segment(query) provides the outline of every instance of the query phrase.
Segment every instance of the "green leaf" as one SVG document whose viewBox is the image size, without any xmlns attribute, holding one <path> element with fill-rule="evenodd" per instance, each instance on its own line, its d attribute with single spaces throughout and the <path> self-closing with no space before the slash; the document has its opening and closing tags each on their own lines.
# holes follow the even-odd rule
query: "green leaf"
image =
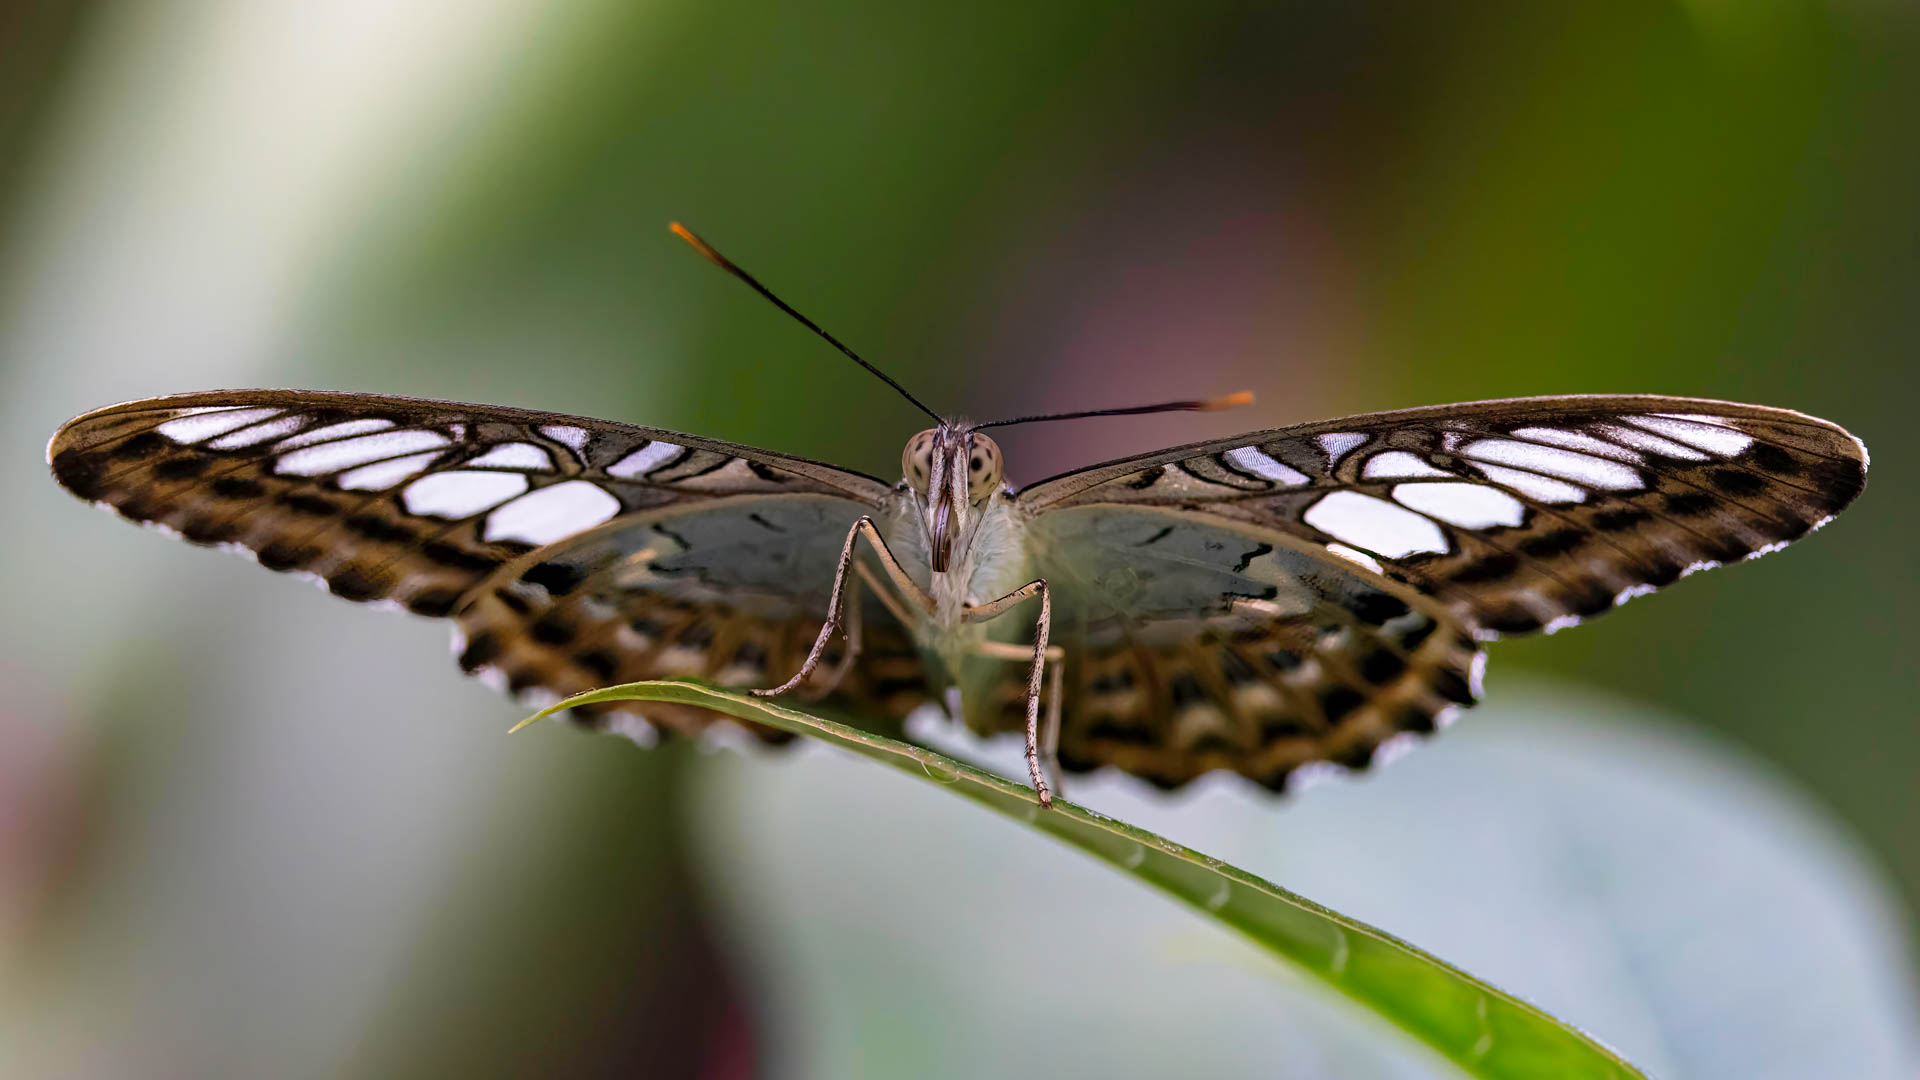
<svg viewBox="0 0 1920 1080">
<path fill-rule="evenodd" d="M 654 681 L 604 688 L 567 699 L 528 718 L 518 727 L 577 705 L 624 700 L 668 702 L 700 706 L 797 735 L 812 737 L 929 781 L 1079 849 L 1183 901 L 1206 916 L 1232 928 L 1411 1034 L 1474 1076 L 1493 1078 L 1552 1077 L 1610 1079 L 1644 1076 L 1616 1054 L 1573 1027 L 1391 935 L 1170 840 L 1057 798 L 1051 810 L 1040 810 L 1030 789 L 938 752 L 748 696 L 690 682 Z"/>
</svg>

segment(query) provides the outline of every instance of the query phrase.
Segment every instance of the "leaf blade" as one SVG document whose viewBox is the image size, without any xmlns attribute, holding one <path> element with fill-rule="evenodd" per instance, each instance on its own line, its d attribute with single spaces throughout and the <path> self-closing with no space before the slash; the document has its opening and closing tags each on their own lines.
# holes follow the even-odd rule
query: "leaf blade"
<svg viewBox="0 0 1920 1080">
<path fill-rule="evenodd" d="M 699 706 L 834 745 L 936 784 L 1080 850 L 1156 888 L 1244 936 L 1413 1036 L 1472 1075 L 1496 1080 L 1543 1075 L 1610 1080 L 1645 1077 L 1618 1054 L 1576 1028 L 1394 936 L 1183 845 L 1061 799 L 1042 812 L 1028 788 L 938 752 L 785 706 L 693 682 L 656 680 L 598 689 L 554 704 L 516 725 L 514 730 L 577 705 L 615 701 L 655 701 Z"/>
</svg>

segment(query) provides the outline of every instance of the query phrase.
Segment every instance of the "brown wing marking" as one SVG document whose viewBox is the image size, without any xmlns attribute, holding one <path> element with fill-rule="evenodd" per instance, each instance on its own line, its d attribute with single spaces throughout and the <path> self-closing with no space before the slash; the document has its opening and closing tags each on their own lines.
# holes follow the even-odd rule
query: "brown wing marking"
<svg viewBox="0 0 1920 1080">
<path fill-rule="evenodd" d="M 1065 695 L 1059 753 L 1063 767 L 1079 770 L 1111 765 L 1165 787 L 1176 787 L 1212 770 L 1232 771 L 1278 791 L 1301 768 L 1318 762 L 1361 769 L 1396 735 L 1429 733 L 1478 697 L 1482 654 L 1469 632 L 1437 601 L 1330 554 L 1320 544 L 1202 512 L 1141 505 L 1091 504 L 1042 515 L 1029 525 L 1039 570 L 1055 586 L 1054 637 L 1065 649 Z M 968 668 L 968 691 L 984 701 L 969 717 L 979 731 L 1017 731 L 1024 725 L 1024 672 L 1016 665 Z"/>
<path fill-rule="evenodd" d="M 1110 765 L 1171 790 L 1213 770 L 1232 771 L 1278 792 L 1300 768 L 1320 761 L 1352 769 L 1365 768 L 1382 745 L 1398 735 L 1427 735 L 1477 699 L 1483 654 L 1470 636 L 1444 618 L 1413 606 L 1421 601 L 1382 590 L 1356 610 L 1326 604 L 1305 617 L 1265 619 L 1252 609 L 1209 619 L 1170 645 L 1146 646 L 1137 626 L 1110 643 L 1067 645 L 1066 696 L 1059 750 L 1061 766 L 1076 772 Z M 1017 732 L 1024 726 L 1025 680 L 1011 671 L 995 688 L 994 731 Z"/>
<path fill-rule="evenodd" d="M 541 701 L 623 682 L 672 677 L 700 678 L 733 688 L 774 686 L 798 670 L 823 622 L 833 563 L 819 556 L 838 541 L 823 529 L 824 545 L 809 547 L 802 523 L 859 515 L 858 505 L 802 499 L 728 503 L 624 519 L 509 562 L 474 590 L 455 614 L 460 633 L 459 662 L 464 670 L 498 681 L 507 692 Z M 871 599 L 864 610 L 861 654 L 843 681 L 824 700 L 830 706 L 893 725 L 929 698 L 921 658 L 907 632 Z M 695 734 L 722 717 L 708 710 L 664 703 L 593 705 L 571 710 L 581 724 L 636 734 L 639 719 L 668 733 Z M 836 638 L 819 673 L 799 691 L 802 700 L 825 689 L 820 678 L 843 657 L 844 639 Z M 770 529 L 763 542 L 796 548 L 790 566 L 740 522 L 749 513 Z M 781 739 L 772 730 L 746 725 L 764 738 Z"/>
</svg>

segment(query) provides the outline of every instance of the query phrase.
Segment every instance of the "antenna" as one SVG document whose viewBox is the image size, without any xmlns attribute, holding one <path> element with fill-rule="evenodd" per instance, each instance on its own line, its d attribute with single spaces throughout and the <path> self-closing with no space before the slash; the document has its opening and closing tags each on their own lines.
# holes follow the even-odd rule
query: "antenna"
<svg viewBox="0 0 1920 1080">
<path fill-rule="evenodd" d="M 1242 391 L 1214 398 L 1198 400 L 1175 401 L 1151 405 L 1034 415 L 971 425 L 974 430 L 1030 423 L 1108 416 L 1146 414 L 1177 411 L 1219 411 L 1249 404 L 1255 399 L 1252 391 Z"/>
<path fill-rule="evenodd" d="M 695 234 L 675 221 L 669 229 L 709 261 L 738 278 L 780 309 L 835 347 L 853 361 L 881 379 L 913 405 L 940 423 L 945 423 L 943 418 L 925 405 L 895 380 L 862 358 L 846 345 L 781 299 L 752 276 L 733 263 Z"/>
</svg>

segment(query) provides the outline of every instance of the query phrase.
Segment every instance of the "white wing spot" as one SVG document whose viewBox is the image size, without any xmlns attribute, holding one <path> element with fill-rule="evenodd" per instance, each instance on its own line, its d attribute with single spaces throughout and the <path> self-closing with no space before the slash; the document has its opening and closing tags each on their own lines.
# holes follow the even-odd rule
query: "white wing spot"
<svg viewBox="0 0 1920 1080">
<path fill-rule="evenodd" d="M 438 432 L 427 430 L 403 430 L 361 436 L 299 449 L 280 457 L 275 464 L 275 473 L 308 476 L 318 476 L 424 450 L 441 448 L 450 444 L 450 440 Z"/>
<path fill-rule="evenodd" d="M 1384 768 L 1403 757 L 1419 745 L 1420 739 L 1415 733 L 1402 731 L 1391 736 L 1379 744 L 1375 749 L 1370 765 L 1374 769 Z"/>
<path fill-rule="evenodd" d="M 372 491 L 387 490 L 425 469 L 440 456 L 440 451 L 431 451 L 363 466 L 343 474 L 335 481 L 339 487 L 346 490 Z"/>
<path fill-rule="evenodd" d="M 1707 455 L 1687 445 L 1664 438 L 1642 429 L 1623 424 L 1600 424 L 1596 429 L 1612 439 L 1643 452 L 1682 460 L 1703 461 L 1709 459 Z"/>
<path fill-rule="evenodd" d="M 1347 545 L 1336 542 L 1332 542 L 1324 545 L 1328 552 L 1376 573 L 1384 573 L 1384 569 L 1379 562 L 1372 557 Z"/>
<path fill-rule="evenodd" d="M 1478 650 L 1470 661 L 1468 682 L 1470 695 L 1477 700 L 1484 696 L 1484 679 L 1487 662 L 1487 653 Z"/>
<path fill-rule="evenodd" d="M 1454 475 L 1436 467 L 1407 451 L 1395 450 L 1377 454 L 1369 458 L 1363 470 L 1363 479 L 1404 479 L 1434 477 L 1443 478 Z"/>
<path fill-rule="evenodd" d="M 644 447 L 625 456 L 607 468 L 608 474 L 618 478 L 631 479 L 642 476 L 680 454 L 684 448 L 669 442 L 656 440 L 650 442 Z"/>
<path fill-rule="evenodd" d="M 409 485 L 402 494 L 402 502 L 409 513 L 457 520 L 468 518 L 526 492 L 530 482 L 524 474 L 515 473 L 453 470 L 429 475 Z"/>
<path fill-rule="evenodd" d="M 1514 430 L 1511 434 L 1517 437 L 1558 446 L 1636 465 L 1643 464 L 1644 460 L 1641 455 L 1626 447 L 1579 432 L 1552 428 L 1528 427 Z"/>
<path fill-rule="evenodd" d="M 224 408 L 217 411 L 198 412 L 167 421 L 157 426 L 156 430 L 165 437 L 179 444 L 194 443 L 238 429 L 278 415 L 282 410 L 275 408 Z"/>
<path fill-rule="evenodd" d="M 1535 499 L 1552 504 L 1580 503 L 1586 499 L 1587 492 L 1580 487 L 1533 473 L 1489 464 L 1480 464 L 1479 469 L 1489 479 Z"/>
<path fill-rule="evenodd" d="M 182 534 L 176 529 L 162 522 L 152 521 L 138 521 L 124 516 L 117 508 L 105 503 L 95 503 L 94 505 L 120 518 L 173 540 L 183 540 Z"/>
<path fill-rule="evenodd" d="M 1541 631 L 1544 635 L 1550 635 L 1566 629 L 1580 625 L 1582 621 L 1581 617 L 1569 614 L 1556 617 L 1544 624 Z"/>
<path fill-rule="evenodd" d="M 1358 433 L 1326 433 L 1317 437 L 1317 442 L 1329 458 L 1329 467 L 1335 466 L 1351 450 L 1367 441 L 1368 436 Z"/>
<path fill-rule="evenodd" d="M 1461 452 L 1471 458 L 1546 474 L 1605 489 L 1618 490 L 1635 490 L 1644 486 L 1638 472 L 1620 463 L 1565 449 L 1506 439 L 1481 439 L 1466 445 Z"/>
<path fill-rule="evenodd" d="M 1644 583 L 1631 586 L 1623 590 L 1614 597 L 1614 606 L 1620 606 L 1635 598 L 1651 594 L 1657 591 L 1657 587 L 1651 584 Z"/>
<path fill-rule="evenodd" d="M 619 500 L 590 481 L 574 480 L 545 487 L 514 500 L 488 516 L 483 536 L 486 541 L 515 540 L 541 546 L 596 526 L 612 518 L 620 509 Z"/>
<path fill-rule="evenodd" d="M 1397 485 L 1390 493 L 1396 502 L 1440 520 L 1463 528 L 1482 529 L 1498 526 L 1519 526 L 1525 518 L 1525 506 L 1511 495 L 1497 488 L 1473 483 L 1437 483 L 1418 482 Z"/>
<path fill-rule="evenodd" d="M 1645 428 L 1709 453 L 1732 457 L 1747 449 L 1755 441 L 1753 437 L 1724 425 L 1724 418 L 1683 414 L 1656 414 L 1623 418 L 1629 423 Z"/>
<path fill-rule="evenodd" d="M 257 564 L 259 558 L 258 553 L 238 543 L 232 542 L 221 542 L 214 545 L 214 549 L 237 555 L 249 561 Z"/>
<path fill-rule="evenodd" d="M 569 447 L 577 453 L 583 452 L 589 437 L 587 430 L 576 426 L 566 425 L 545 425 L 538 429 L 540 433 Z"/>
<path fill-rule="evenodd" d="M 1422 515 L 1381 499 L 1351 491 L 1335 491 L 1322 498 L 1306 511 L 1303 517 L 1307 524 L 1341 541 L 1390 559 L 1399 558 L 1418 552 L 1445 553 L 1449 548 L 1444 534 L 1437 524 Z"/>
<path fill-rule="evenodd" d="M 1337 778 L 1347 773 L 1346 768 L 1329 761 L 1318 760 L 1305 763 L 1293 770 L 1286 779 L 1286 788 L 1289 793 L 1303 793 Z"/>
<path fill-rule="evenodd" d="M 1250 446 L 1227 451 L 1224 456 L 1236 466 L 1244 471 L 1275 483 L 1291 486 L 1305 485 L 1311 481 L 1309 477 L 1279 461 L 1255 447 Z"/>
<path fill-rule="evenodd" d="M 377 418 L 365 418 L 326 425 L 287 439 L 275 446 L 276 452 L 283 452 L 318 443 L 392 428 L 395 424 L 392 420 Z"/>
<path fill-rule="evenodd" d="M 221 436 L 208 443 L 209 449 L 224 450 L 235 449 L 254 445 L 296 432 L 304 422 L 304 417 L 296 415 L 287 415 L 279 418 L 258 423 Z"/>
<path fill-rule="evenodd" d="M 528 469 L 538 471 L 552 471 L 554 467 L 551 457 L 546 450 L 533 444 L 515 442 L 493 447 L 480 456 L 465 463 L 467 467 L 484 466 L 500 468 Z"/>
</svg>

